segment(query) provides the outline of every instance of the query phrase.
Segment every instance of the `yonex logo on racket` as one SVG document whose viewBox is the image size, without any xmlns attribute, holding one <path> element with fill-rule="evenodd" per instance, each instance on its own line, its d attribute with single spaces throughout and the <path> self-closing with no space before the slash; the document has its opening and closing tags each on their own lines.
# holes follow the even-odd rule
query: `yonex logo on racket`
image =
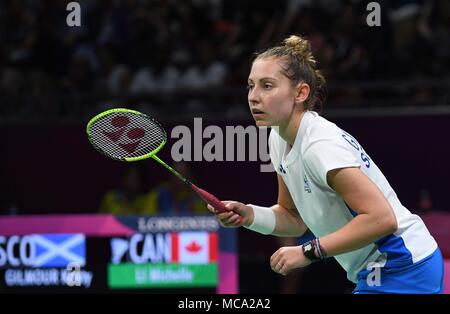
<svg viewBox="0 0 450 314">
<path fill-rule="evenodd" d="M 114 129 L 112 130 L 103 130 L 103 134 L 112 141 L 117 143 L 120 147 L 130 154 L 134 153 L 139 145 L 140 145 L 141 141 L 145 134 L 145 130 L 139 127 L 135 127 L 128 129 L 130 123 L 130 119 L 125 116 L 116 116 L 111 119 L 110 124 Z M 133 142 L 119 142 L 124 135 L 129 140 L 137 140 Z"/>
</svg>

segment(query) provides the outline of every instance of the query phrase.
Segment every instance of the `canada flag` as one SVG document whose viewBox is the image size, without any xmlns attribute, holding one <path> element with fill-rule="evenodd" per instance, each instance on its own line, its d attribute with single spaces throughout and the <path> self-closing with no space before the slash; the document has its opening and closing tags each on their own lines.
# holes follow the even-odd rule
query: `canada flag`
<svg viewBox="0 0 450 314">
<path fill-rule="evenodd" d="M 182 232 L 178 233 L 172 233 L 172 263 L 195 264 L 205 264 L 217 261 L 218 248 L 217 237 L 217 233 L 199 232 Z"/>
</svg>

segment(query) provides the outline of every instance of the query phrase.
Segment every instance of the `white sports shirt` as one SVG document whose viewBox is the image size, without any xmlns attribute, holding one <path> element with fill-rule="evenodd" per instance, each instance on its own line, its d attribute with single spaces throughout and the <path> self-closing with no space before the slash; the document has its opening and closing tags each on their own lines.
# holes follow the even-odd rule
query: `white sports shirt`
<svg viewBox="0 0 450 314">
<path fill-rule="evenodd" d="M 396 232 L 358 250 L 335 256 L 340 265 L 346 270 L 348 279 L 356 283 L 359 271 L 368 269 L 369 263 L 374 262 L 383 267 L 401 267 L 416 263 L 434 252 L 438 246 L 419 216 L 414 215 L 400 203 L 399 199 L 378 167 L 361 146 L 352 136 L 324 118 L 319 116 L 316 112 L 306 111 L 302 119 L 294 144 L 291 149 L 275 130 L 272 130 L 269 139 L 269 147 L 271 160 L 276 171 L 283 179 L 292 197 L 298 211 L 305 224 L 316 237 L 322 237 L 339 229 L 351 221 L 356 214 L 332 188 L 327 183 L 327 172 L 333 169 L 348 167 L 358 167 L 377 185 L 389 202 L 393 209 L 398 223 L 398 228 Z"/>
</svg>

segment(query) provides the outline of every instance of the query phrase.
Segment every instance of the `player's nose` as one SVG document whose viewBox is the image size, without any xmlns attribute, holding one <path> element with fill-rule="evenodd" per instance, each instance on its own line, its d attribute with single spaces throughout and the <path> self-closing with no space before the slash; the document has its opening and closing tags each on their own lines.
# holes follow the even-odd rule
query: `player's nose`
<svg viewBox="0 0 450 314">
<path fill-rule="evenodd" d="M 249 91 L 248 96 L 248 100 L 249 104 L 254 105 L 254 104 L 258 104 L 261 100 L 260 94 L 257 88 L 256 87 L 250 90 Z"/>
</svg>

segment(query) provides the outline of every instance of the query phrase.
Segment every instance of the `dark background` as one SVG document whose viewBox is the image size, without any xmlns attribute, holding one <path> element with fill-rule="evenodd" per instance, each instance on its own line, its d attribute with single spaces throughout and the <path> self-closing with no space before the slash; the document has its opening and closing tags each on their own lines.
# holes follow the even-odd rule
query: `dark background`
<svg viewBox="0 0 450 314">
<path fill-rule="evenodd" d="M 86 137 L 84 124 L 59 126 L 0 126 L 0 132 L 4 135 L 3 146 L 8 153 L 0 155 L 0 163 L 3 175 L 0 185 L 3 208 L 13 205 L 19 209 L 21 214 L 66 213 L 94 213 L 104 192 L 116 186 L 128 164 L 108 159 L 93 149 Z M 420 190 L 430 191 L 434 208 L 444 210 L 448 208 L 447 192 L 450 185 L 450 164 L 448 160 L 450 148 L 446 143 L 446 136 L 449 132 L 450 115 L 413 115 L 409 116 L 333 118 L 329 118 L 354 136 L 363 146 L 365 150 L 383 172 L 405 206 L 414 210 L 419 208 Z M 260 173 L 261 162 L 239 161 L 191 161 L 194 174 L 193 181 L 225 199 L 237 199 L 243 202 L 268 203 L 276 201 L 276 173 Z M 161 180 L 168 178 L 172 175 L 152 159 L 138 162 L 138 166 L 146 175 L 149 189 Z M 179 139 L 169 139 L 168 144 L 158 155 L 170 164 L 171 145 Z M 211 124 L 222 126 L 224 133 L 227 123 L 222 121 L 202 123 L 204 128 Z M 235 121 L 233 125 L 250 125 L 251 121 Z M 185 124 L 192 129 L 192 124 Z M 210 139 L 203 139 L 204 144 Z"/>
<path fill-rule="evenodd" d="M 407 0 L 377 1 L 381 8 L 381 27 L 369 27 L 366 22 L 368 1 L 350 0 L 309 1 L 205 0 L 164 1 L 160 0 L 79 1 L 82 15 L 81 27 L 69 27 L 66 23 L 68 0 L 7 0 L 0 2 L 0 214 L 7 215 L 85 213 L 97 213 L 101 199 L 106 191 L 117 186 L 130 165 L 110 160 L 99 154 L 89 145 L 84 127 L 92 116 L 107 108 L 124 107 L 140 110 L 157 118 L 168 130 L 177 125 L 192 126 L 193 117 L 202 117 L 205 125 L 253 125 L 246 101 L 246 82 L 252 53 L 277 43 L 290 34 L 300 34 L 309 39 L 314 53 L 327 80 L 328 95 L 321 113 L 355 137 L 383 172 L 405 206 L 415 213 L 450 210 L 448 194 L 450 186 L 449 142 L 450 128 L 450 2 L 446 0 Z M 276 201 L 276 177 L 274 173 L 260 173 L 260 162 L 190 162 L 193 172 L 192 181 L 222 198 L 269 205 Z M 246 230 L 239 230 L 240 288 L 243 293 L 278 293 L 285 280 L 270 271 L 269 256 L 281 245 L 272 237 L 264 237 Z M 332 260 L 292 274 L 301 278 L 297 292 L 338 293 L 350 292 L 351 288 L 342 269 Z M 137 163 L 148 191 L 171 176 L 151 159 Z M 170 139 L 158 156 L 171 164 L 170 148 L 174 141 Z"/>
</svg>

